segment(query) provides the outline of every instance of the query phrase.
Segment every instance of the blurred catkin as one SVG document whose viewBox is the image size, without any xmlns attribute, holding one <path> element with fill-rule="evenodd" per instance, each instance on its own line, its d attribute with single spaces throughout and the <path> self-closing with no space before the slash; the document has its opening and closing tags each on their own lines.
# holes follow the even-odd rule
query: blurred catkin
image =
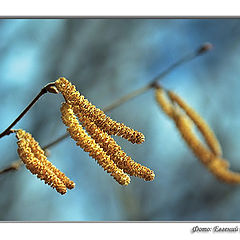
<svg viewBox="0 0 240 240">
<path fill-rule="evenodd" d="M 112 161 L 105 151 L 88 135 L 79 123 L 73 111 L 72 106 L 67 103 L 63 103 L 61 109 L 63 123 L 68 127 L 67 131 L 71 134 L 70 135 L 84 151 L 88 152 L 90 156 L 94 158 L 103 169 L 110 173 L 117 182 L 122 185 L 127 185 L 131 182 L 129 176 L 124 173 L 122 169 L 118 168 L 116 164 Z"/>
<path fill-rule="evenodd" d="M 215 156 L 212 152 L 208 150 L 198 138 L 192 129 L 192 123 L 188 117 L 184 115 L 180 114 L 175 114 L 174 118 L 173 118 L 177 127 L 178 128 L 181 135 L 190 148 L 197 157 L 201 160 L 204 165 L 207 165 Z"/>
<path fill-rule="evenodd" d="M 48 161 L 43 151 L 33 137 L 28 133 L 21 129 L 16 131 L 16 136 L 18 140 L 17 145 L 18 143 L 18 153 L 21 159 L 26 166 L 31 172 L 32 174 L 36 174 L 39 179 L 43 180 L 47 184 L 56 189 L 60 194 L 65 194 L 68 188 L 74 188 L 74 183 L 67 178 L 67 177 Z"/>
<path fill-rule="evenodd" d="M 95 123 L 90 121 L 87 117 L 83 116 L 79 110 L 79 106 L 73 106 L 73 111 L 78 114 L 76 114 L 79 120 L 85 128 L 88 133 L 102 149 L 106 152 L 119 168 L 129 175 L 139 177 L 144 179 L 147 181 L 152 181 L 154 178 L 154 172 L 148 168 L 132 160 L 131 157 L 127 156 L 126 154 L 111 136 L 110 136 L 105 132 L 103 132 L 100 128 L 99 129 Z"/>
<path fill-rule="evenodd" d="M 117 135 L 122 137 L 133 143 L 141 144 L 145 139 L 143 134 L 126 126 L 122 123 L 119 123 L 113 120 L 109 117 L 107 117 L 103 111 L 97 108 L 86 99 L 76 90 L 75 86 L 70 83 L 67 79 L 62 77 L 55 81 L 55 84 L 57 88 L 63 95 L 67 103 L 73 106 L 79 106 L 79 111 L 85 116 L 86 116 L 93 122 L 101 129 L 106 132 L 110 135 Z"/>
<path fill-rule="evenodd" d="M 157 85 L 155 92 L 156 101 L 159 105 L 165 114 L 175 122 L 176 126 L 180 133 L 182 137 L 196 156 L 208 169 L 208 170 L 220 180 L 227 183 L 240 183 L 240 174 L 229 170 L 229 164 L 227 160 L 221 158 L 222 154 L 222 150 L 217 138 L 213 132 L 201 116 L 199 115 L 190 107 L 177 95 L 173 91 L 168 91 L 168 95 L 171 101 L 166 98 L 165 90 L 161 87 Z M 194 132 L 193 129 L 194 125 L 196 126 L 203 136 L 209 148 L 210 149 L 206 148 Z M 181 109 L 185 112 L 179 112 Z M 177 105 L 176 107 L 175 102 Z"/>
<path fill-rule="evenodd" d="M 203 136 L 207 144 L 210 149 L 216 156 L 221 157 L 222 155 L 222 150 L 218 140 L 215 135 L 214 133 L 209 126 L 201 116 L 193 109 L 181 98 L 175 93 L 172 91 L 168 91 L 169 98 L 174 102 L 176 102 L 185 112 L 194 123 L 197 127 Z"/>
<path fill-rule="evenodd" d="M 167 99 L 165 90 L 161 87 L 157 87 L 155 91 L 156 100 L 159 105 L 165 114 L 169 116 L 175 123 L 180 133 L 190 148 L 199 159 L 205 164 L 206 164 L 210 161 L 215 157 L 220 157 L 222 154 L 221 147 L 217 139 L 212 131 L 205 121 L 177 95 L 171 91 L 168 91 L 168 94 L 170 101 Z M 209 147 L 209 149 L 206 148 L 194 132 L 193 128 L 195 124 L 203 136 Z M 179 108 L 181 108 L 185 113 L 181 113 Z M 177 103 L 178 107 L 173 104 Z"/>
</svg>

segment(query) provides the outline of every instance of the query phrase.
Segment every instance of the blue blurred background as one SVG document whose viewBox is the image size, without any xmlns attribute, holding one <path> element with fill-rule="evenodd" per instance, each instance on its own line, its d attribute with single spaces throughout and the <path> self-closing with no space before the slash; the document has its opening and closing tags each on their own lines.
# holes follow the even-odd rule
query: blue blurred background
<svg viewBox="0 0 240 240">
<path fill-rule="evenodd" d="M 225 158 L 230 161 L 232 170 L 240 171 L 239 124 L 240 112 L 239 108 L 240 68 L 240 19 L 0 19 L 0 97 L 0 131 L 4 130 L 36 95 L 45 84 L 63 76 L 77 86 L 78 90 L 94 104 L 101 108 L 109 104 L 128 93 L 147 84 L 158 74 L 183 56 L 197 48 L 204 42 L 211 42 L 214 46 L 214 50 L 181 66 L 167 76 L 162 82 L 164 86 L 175 91 L 201 114 L 215 132 L 222 146 Z M 156 179 L 151 183 L 132 177 L 131 183 L 126 187 L 119 185 L 81 149 L 77 147 L 72 139 L 68 138 L 50 149 L 50 160 L 77 184 L 75 188 L 62 196 L 39 180 L 23 167 L 17 171 L 0 175 L 0 220 L 11 221 L 159 221 L 240 220 L 240 186 L 225 184 L 219 181 L 206 170 L 187 147 L 176 130 L 174 125 L 161 111 L 155 102 L 153 89 L 116 108 L 108 113 L 112 118 L 144 133 L 146 140 L 142 145 L 134 145 L 118 137 L 114 137 L 125 151 L 136 161 L 155 170 Z M 14 128 L 22 128 L 30 132 L 42 146 L 47 144 L 64 134 L 66 129 L 61 121 L 59 108 L 63 99 L 61 95 L 45 94 Z M 0 168 L 6 167 L 18 158 L 16 140 L 14 134 L 1 139 L 0 144 L 1 157 Z"/>
</svg>

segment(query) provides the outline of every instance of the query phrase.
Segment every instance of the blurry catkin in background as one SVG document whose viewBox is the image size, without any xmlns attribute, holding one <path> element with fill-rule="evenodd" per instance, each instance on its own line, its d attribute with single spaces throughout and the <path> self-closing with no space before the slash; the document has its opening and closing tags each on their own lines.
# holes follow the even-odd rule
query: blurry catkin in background
<svg viewBox="0 0 240 240">
<path fill-rule="evenodd" d="M 240 183 L 240 173 L 236 172 L 229 171 L 229 164 L 227 160 L 221 158 L 222 152 L 220 144 L 218 140 L 210 127 L 198 113 L 192 108 L 179 96 L 172 91 L 168 91 L 168 95 L 171 100 L 171 102 L 167 100 L 166 95 L 164 97 L 164 90 L 162 87 L 158 86 L 155 91 L 156 100 L 159 105 L 162 109 L 165 114 L 169 116 L 169 118 L 173 120 L 182 137 L 185 141 L 189 147 L 200 161 L 209 169 L 211 173 L 219 179 L 227 183 Z M 193 130 L 194 125 L 198 128 L 199 132 L 203 135 L 209 149 L 207 149 L 199 139 L 196 134 Z M 181 113 L 178 108 L 178 106 L 182 109 L 185 113 Z M 177 102 L 177 106 L 173 105 Z"/>
</svg>

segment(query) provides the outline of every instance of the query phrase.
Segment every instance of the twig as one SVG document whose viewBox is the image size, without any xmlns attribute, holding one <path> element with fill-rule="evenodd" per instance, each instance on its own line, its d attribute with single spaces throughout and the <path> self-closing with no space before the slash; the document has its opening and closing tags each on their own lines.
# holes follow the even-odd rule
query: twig
<svg viewBox="0 0 240 240">
<path fill-rule="evenodd" d="M 51 147 L 55 145 L 63 140 L 69 136 L 68 132 L 67 134 L 66 132 L 65 134 L 55 140 L 48 144 L 42 147 L 43 150 L 46 150 Z"/>
<path fill-rule="evenodd" d="M 181 65 L 192 60 L 197 57 L 207 52 L 212 49 L 212 44 L 208 43 L 203 43 L 198 49 L 191 53 L 186 55 L 176 62 L 170 66 L 151 81 L 151 83 L 130 93 L 126 95 L 121 98 L 103 109 L 104 112 L 107 112 L 113 109 L 135 97 L 142 94 L 148 90 L 150 89 L 158 86 L 158 82 L 171 72 L 176 68 Z M 44 87 L 36 97 L 26 108 L 19 116 L 4 132 L 0 134 L 0 138 L 13 132 L 11 129 L 24 115 L 41 96 L 47 92 L 56 93 L 58 93 L 55 87 L 55 83 L 49 83 Z M 10 166 L 0 171 L 0 174 L 11 171 L 12 170 L 16 170 L 22 165 L 22 161 L 20 160 L 16 160 L 18 161 L 13 162 Z M 55 145 L 68 137 L 70 135 L 66 133 L 52 142 L 44 146 L 43 149 L 45 150 Z"/>
<path fill-rule="evenodd" d="M 21 166 L 23 164 L 22 160 L 18 160 L 12 163 L 12 164 L 5 168 L 0 171 L 0 175 L 7 172 L 15 170 L 18 170 Z"/>
<path fill-rule="evenodd" d="M 208 43 L 203 43 L 198 49 L 193 52 L 188 54 L 180 59 L 176 62 L 171 65 L 164 71 L 154 78 L 151 82 L 151 83 L 128 94 L 124 96 L 118 100 L 108 106 L 104 108 L 104 111 L 109 111 L 115 108 L 133 98 L 139 95 L 152 88 L 156 85 L 158 81 L 162 80 L 162 79 L 176 68 L 181 65 L 190 61 L 203 54 L 212 49 L 212 44 Z"/>
<path fill-rule="evenodd" d="M 41 96 L 48 92 L 54 93 L 58 93 L 53 91 L 55 90 L 54 89 L 55 83 L 50 83 L 43 87 L 39 93 L 32 101 L 22 112 L 12 123 L 11 125 L 0 134 L 0 138 L 2 138 L 2 137 L 10 134 L 14 132 L 10 129 L 13 127 L 18 123 L 21 119 L 29 110 L 38 100 Z"/>
</svg>

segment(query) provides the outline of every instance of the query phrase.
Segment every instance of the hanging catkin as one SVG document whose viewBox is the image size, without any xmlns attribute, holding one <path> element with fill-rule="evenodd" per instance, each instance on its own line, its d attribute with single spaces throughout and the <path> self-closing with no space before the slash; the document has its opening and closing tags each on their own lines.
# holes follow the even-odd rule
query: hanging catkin
<svg viewBox="0 0 240 240">
<path fill-rule="evenodd" d="M 176 102 L 185 112 L 189 117 L 195 124 L 203 136 L 207 144 L 210 149 L 216 156 L 221 157 L 222 155 L 222 150 L 218 140 L 215 135 L 214 133 L 209 126 L 201 116 L 193 109 L 181 98 L 175 93 L 172 91 L 168 91 L 168 95 L 170 99 L 174 102 Z"/>
<path fill-rule="evenodd" d="M 106 152 L 119 168 L 129 175 L 139 177 L 144 179 L 147 181 L 152 181 L 154 178 L 154 172 L 148 168 L 132 160 L 131 157 L 127 156 L 126 154 L 121 148 L 115 141 L 114 139 L 105 132 L 104 132 L 99 128 L 97 127 L 95 123 L 90 121 L 87 117 L 83 116 L 79 110 L 79 106 L 74 106 L 73 109 L 74 112 L 77 116 L 79 120 L 85 128 L 88 133 L 102 149 Z"/>
<path fill-rule="evenodd" d="M 210 172 L 223 182 L 235 184 L 240 183 L 240 173 L 237 173 L 230 170 L 228 161 L 222 158 L 221 159 L 222 153 L 221 147 L 214 133 L 200 115 L 199 115 L 190 107 L 177 95 L 173 91 L 168 91 L 168 95 L 171 101 L 171 103 L 166 97 L 165 90 L 161 87 L 157 85 L 155 92 L 156 101 L 162 109 L 165 114 L 175 122 L 176 126 L 180 133 L 182 137 L 199 160 L 207 167 Z M 195 124 L 203 136 L 209 148 L 209 149 L 206 148 L 194 132 L 193 128 Z M 180 112 L 181 108 L 184 112 L 182 113 Z M 174 104 L 176 102 L 177 106 Z"/>
<path fill-rule="evenodd" d="M 18 153 L 21 159 L 26 166 L 26 168 L 30 170 L 32 174 L 35 174 L 39 178 L 62 194 L 65 194 L 67 190 L 67 186 L 70 189 L 74 187 L 74 182 L 70 181 L 70 179 L 66 177 L 64 173 L 59 170 L 49 162 L 44 154 L 44 151 L 40 147 L 33 137 L 28 133 L 21 129 L 16 131 L 16 136 L 18 140 L 17 145 L 18 143 Z"/>
</svg>

